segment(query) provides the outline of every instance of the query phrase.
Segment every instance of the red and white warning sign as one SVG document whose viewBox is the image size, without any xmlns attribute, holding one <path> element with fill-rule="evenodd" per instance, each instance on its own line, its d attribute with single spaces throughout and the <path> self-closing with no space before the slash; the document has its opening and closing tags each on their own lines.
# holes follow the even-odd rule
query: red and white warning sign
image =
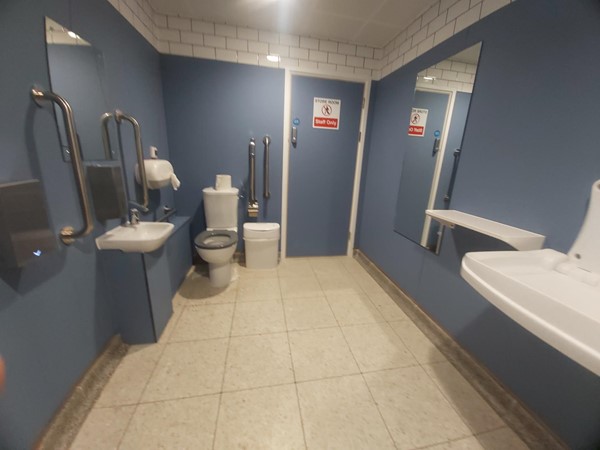
<svg viewBox="0 0 600 450">
<path fill-rule="evenodd" d="M 336 99 L 322 98 L 314 97 L 313 116 L 313 128 L 319 128 L 335 130 L 339 130 L 339 123 L 341 107 L 341 99 Z"/>
<path fill-rule="evenodd" d="M 416 108 L 412 108 L 408 133 L 409 136 L 423 137 L 425 135 L 425 131 L 428 113 L 428 109 Z"/>
</svg>

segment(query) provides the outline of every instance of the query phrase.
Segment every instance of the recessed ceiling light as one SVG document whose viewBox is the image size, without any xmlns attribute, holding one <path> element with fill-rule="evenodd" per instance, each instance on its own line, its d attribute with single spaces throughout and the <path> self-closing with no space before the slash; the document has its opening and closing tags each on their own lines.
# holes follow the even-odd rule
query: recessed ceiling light
<svg viewBox="0 0 600 450">
<path fill-rule="evenodd" d="M 74 39 L 78 39 L 80 37 L 77 34 L 72 31 L 68 31 L 67 33 L 69 36 L 70 37 Z"/>
<path fill-rule="evenodd" d="M 266 57 L 268 61 L 275 62 L 279 62 L 280 60 L 280 55 L 270 54 Z"/>
<path fill-rule="evenodd" d="M 424 76 L 423 79 L 429 81 L 434 81 L 436 78 L 437 77 L 429 76 Z"/>
</svg>

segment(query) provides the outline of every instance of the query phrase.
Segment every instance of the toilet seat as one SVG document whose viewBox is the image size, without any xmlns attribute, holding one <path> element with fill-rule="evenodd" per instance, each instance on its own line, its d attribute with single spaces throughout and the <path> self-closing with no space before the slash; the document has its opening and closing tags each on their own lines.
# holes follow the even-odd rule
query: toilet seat
<svg viewBox="0 0 600 450">
<path fill-rule="evenodd" d="M 194 240 L 194 244 L 196 248 L 205 249 L 221 249 L 230 247 L 236 245 L 238 240 L 237 232 L 226 230 L 205 230 L 196 236 Z"/>
</svg>

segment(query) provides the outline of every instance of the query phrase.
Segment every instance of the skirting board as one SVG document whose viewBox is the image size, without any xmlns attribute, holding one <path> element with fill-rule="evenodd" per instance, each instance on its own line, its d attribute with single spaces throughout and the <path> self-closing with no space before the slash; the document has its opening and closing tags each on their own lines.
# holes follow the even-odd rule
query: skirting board
<svg viewBox="0 0 600 450">
<path fill-rule="evenodd" d="M 568 446 L 557 436 L 531 411 L 513 394 L 496 379 L 493 374 L 464 349 L 456 343 L 452 337 L 420 308 L 414 300 L 404 292 L 360 250 L 355 250 L 354 257 L 377 282 L 404 312 L 472 386 L 495 411 L 506 424 L 533 450 L 549 450 L 554 449 L 567 450 Z"/>
</svg>

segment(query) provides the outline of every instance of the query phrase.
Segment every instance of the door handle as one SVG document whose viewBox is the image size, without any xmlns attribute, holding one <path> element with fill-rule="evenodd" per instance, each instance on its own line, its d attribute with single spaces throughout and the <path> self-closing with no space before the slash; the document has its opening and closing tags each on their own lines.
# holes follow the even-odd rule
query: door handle
<svg viewBox="0 0 600 450">
<path fill-rule="evenodd" d="M 438 152 L 440 148 L 440 138 L 435 138 L 434 140 L 432 153 L 432 157 L 436 155 Z"/>
<path fill-rule="evenodd" d="M 291 138 L 291 142 L 294 148 L 296 148 L 297 144 L 297 127 L 295 126 L 292 127 Z"/>
</svg>

